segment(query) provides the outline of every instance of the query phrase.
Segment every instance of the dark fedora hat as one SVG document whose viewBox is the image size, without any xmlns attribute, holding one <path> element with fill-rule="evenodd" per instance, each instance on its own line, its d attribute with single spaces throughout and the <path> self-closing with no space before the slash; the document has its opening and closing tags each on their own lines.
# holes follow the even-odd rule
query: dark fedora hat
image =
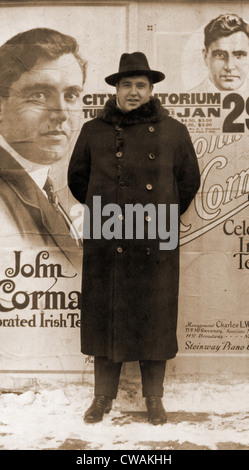
<svg viewBox="0 0 249 470">
<path fill-rule="evenodd" d="M 164 80 L 165 76 L 162 72 L 151 70 L 148 63 L 146 56 L 141 52 L 135 52 L 130 54 L 126 53 L 122 54 L 119 65 L 119 69 L 118 73 L 112 74 L 105 78 L 105 81 L 110 85 L 115 86 L 120 79 L 121 78 L 126 76 L 141 75 L 145 75 L 149 77 L 153 84 Z"/>
</svg>

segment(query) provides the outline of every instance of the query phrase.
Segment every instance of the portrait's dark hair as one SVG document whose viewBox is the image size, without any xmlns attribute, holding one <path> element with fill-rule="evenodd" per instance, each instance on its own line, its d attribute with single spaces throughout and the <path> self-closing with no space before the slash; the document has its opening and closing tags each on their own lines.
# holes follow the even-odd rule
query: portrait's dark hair
<svg viewBox="0 0 249 470">
<path fill-rule="evenodd" d="M 0 47 L 0 96 L 4 97 L 8 97 L 11 84 L 19 79 L 22 74 L 32 69 L 39 60 L 42 59 L 49 62 L 58 58 L 64 54 L 72 53 L 77 60 L 82 70 L 84 83 L 86 72 L 86 61 L 84 61 L 79 52 L 79 46 L 76 40 L 72 37 L 51 29 L 45 28 L 36 28 L 18 34 L 10 39 Z"/>
<path fill-rule="evenodd" d="M 210 21 L 206 26 L 204 30 L 204 43 L 207 50 L 210 44 L 216 40 L 221 37 L 226 37 L 237 32 L 244 32 L 249 38 L 249 25 L 244 22 L 242 18 L 235 14 L 223 14 Z"/>
</svg>

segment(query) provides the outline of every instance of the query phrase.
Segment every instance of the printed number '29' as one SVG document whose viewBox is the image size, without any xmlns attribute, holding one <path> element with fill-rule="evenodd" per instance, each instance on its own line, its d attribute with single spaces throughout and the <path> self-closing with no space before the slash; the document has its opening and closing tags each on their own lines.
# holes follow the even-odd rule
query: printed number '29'
<svg viewBox="0 0 249 470">
<path fill-rule="evenodd" d="M 224 98 L 223 103 L 223 109 L 230 109 L 233 102 L 234 107 L 225 119 L 223 125 L 223 132 L 240 133 L 245 131 L 245 126 L 243 122 L 239 123 L 240 122 L 233 122 L 243 113 L 245 106 L 245 102 L 241 95 L 235 93 L 231 93 Z M 246 102 L 246 111 L 249 116 L 249 97 Z M 245 119 L 246 126 L 249 130 L 249 119 Z"/>
</svg>

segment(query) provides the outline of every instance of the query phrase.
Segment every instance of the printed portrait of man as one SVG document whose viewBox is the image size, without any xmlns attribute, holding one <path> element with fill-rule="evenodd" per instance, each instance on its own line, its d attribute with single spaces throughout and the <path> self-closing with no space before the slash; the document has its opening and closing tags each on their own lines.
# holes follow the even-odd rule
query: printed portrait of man
<svg viewBox="0 0 249 470">
<path fill-rule="evenodd" d="M 67 213 L 58 197 L 54 192 L 51 180 L 49 176 L 51 168 L 55 163 L 60 163 L 68 154 L 72 140 L 79 129 L 82 110 L 82 95 L 86 64 L 79 54 L 77 41 L 72 37 L 47 28 L 37 28 L 20 33 L 9 40 L 0 47 L 0 210 L 1 217 L 0 234 L 1 246 L 25 248 L 46 247 L 62 252 L 72 264 L 80 249 L 75 240 L 70 234 L 70 221 Z"/>
<path fill-rule="evenodd" d="M 212 20 L 206 25 L 204 32 L 204 47 L 202 52 L 204 61 L 208 71 L 208 76 L 198 86 L 191 90 L 192 92 L 207 91 L 215 91 L 219 90 L 224 91 L 242 90 L 247 89 L 249 83 L 247 78 L 249 67 L 249 25 L 240 16 L 233 14 L 223 14 Z"/>
</svg>

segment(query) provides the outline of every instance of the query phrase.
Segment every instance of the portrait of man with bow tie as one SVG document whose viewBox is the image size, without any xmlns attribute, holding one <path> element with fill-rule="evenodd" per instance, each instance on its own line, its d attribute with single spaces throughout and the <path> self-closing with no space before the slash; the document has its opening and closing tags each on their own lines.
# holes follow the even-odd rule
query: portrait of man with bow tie
<svg viewBox="0 0 249 470">
<path fill-rule="evenodd" d="M 70 236 L 70 220 L 63 205 L 54 192 L 51 180 L 49 176 L 53 164 L 60 163 L 68 154 L 70 145 L 79 128 L 79 124 L 82 111 L 82 95 L 86 64 L 79 53 L 77 41 L 72 37 L 47 28 L 37 28 L 17 34 L 0 47 L 0 183 L 1 187 L 0 200 L 1 223 L 0 236 L 2 246 L 39 248 L 46 247 L 62 252 L 73 265 L 79 256 L 79 247 L 76 242 L 77 237 Z"/>
</svg>

